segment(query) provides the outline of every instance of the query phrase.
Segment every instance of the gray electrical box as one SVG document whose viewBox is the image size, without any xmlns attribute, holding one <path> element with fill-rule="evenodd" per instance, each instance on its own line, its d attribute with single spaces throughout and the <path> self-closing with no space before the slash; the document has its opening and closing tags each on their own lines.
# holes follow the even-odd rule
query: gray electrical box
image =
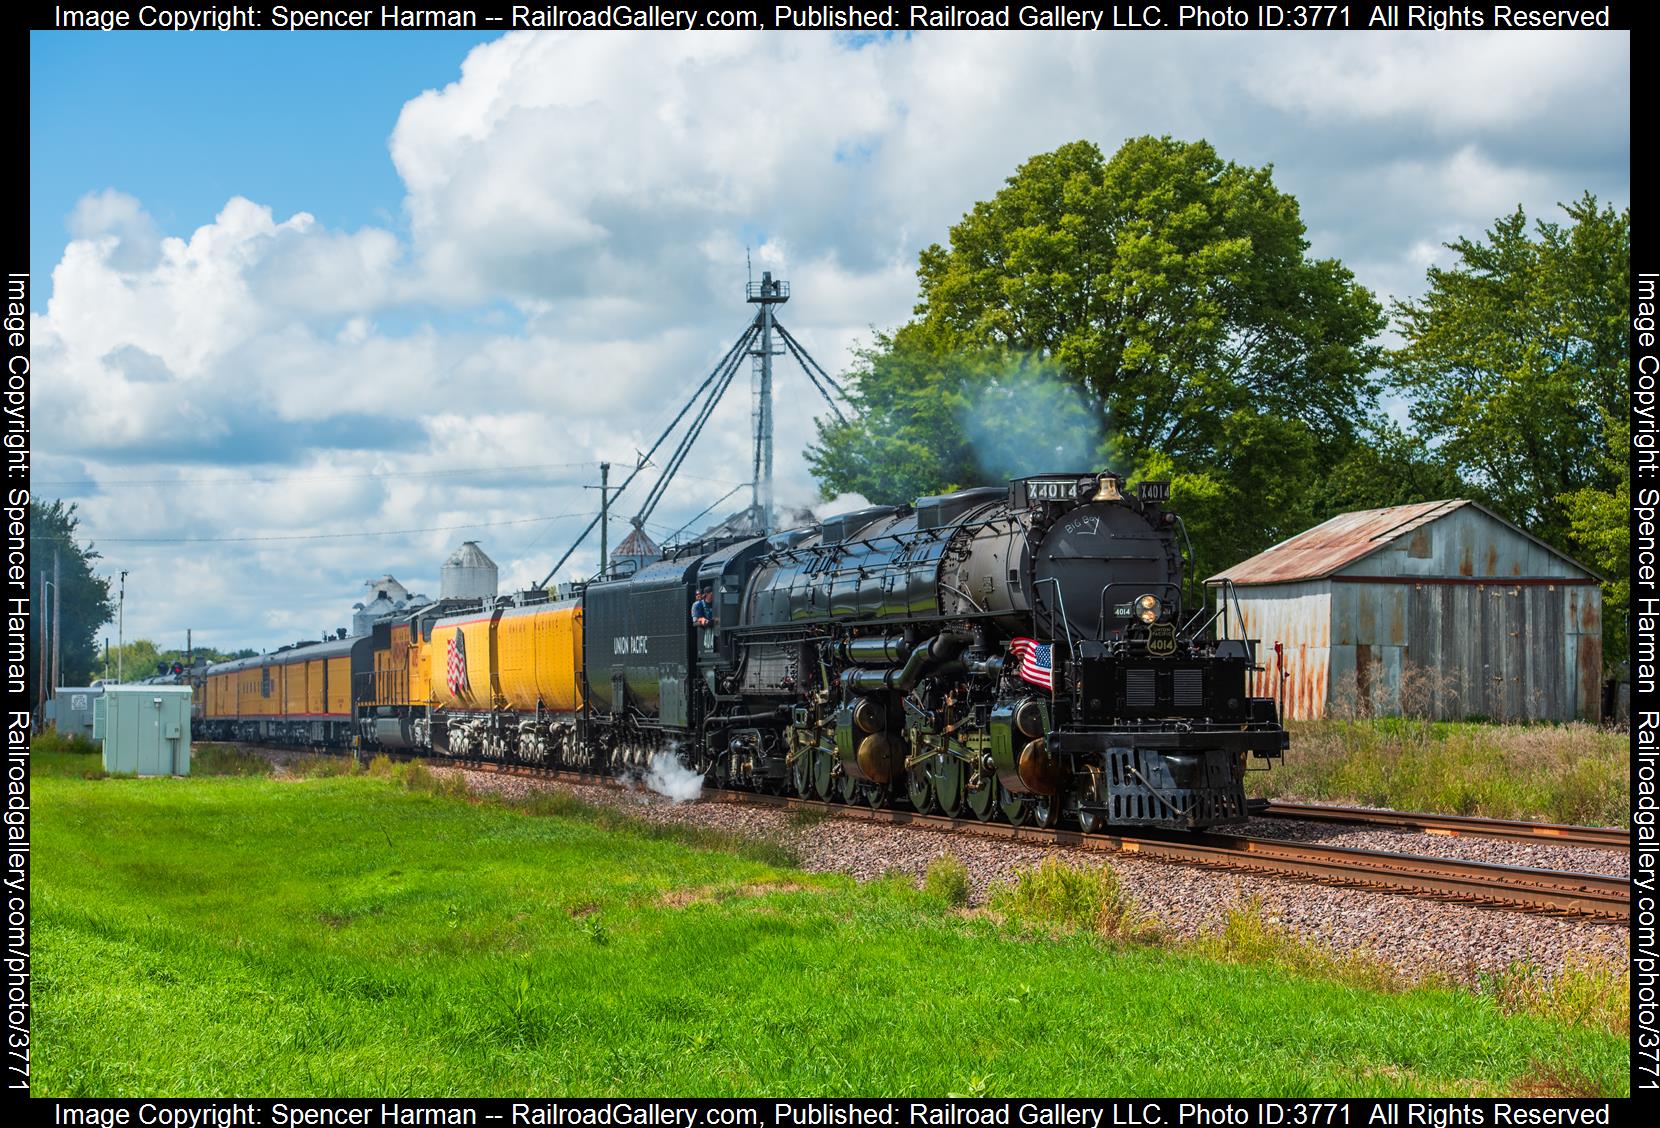
<svg viewBox="0 0 1660 1128">
<path fill-rule="evenodd" d="M 189 686 L 151 685 L 104 685 L 102 694 L 93 699 L 93 737 L 103 741 L 103 765 L 106 772 L 146 776 L 189 775 L 191 691 Z"/>
<path fill-rule="evenodd" d="M 93 701 L 103 692 L 103 686 L 99 685 L 88 687 L 75 687 L 61 686 L 56 688 L 54 697 L 46 702 L 45 720 L 64 735 L 92 739 L 93 721 Z"/>
</svg>

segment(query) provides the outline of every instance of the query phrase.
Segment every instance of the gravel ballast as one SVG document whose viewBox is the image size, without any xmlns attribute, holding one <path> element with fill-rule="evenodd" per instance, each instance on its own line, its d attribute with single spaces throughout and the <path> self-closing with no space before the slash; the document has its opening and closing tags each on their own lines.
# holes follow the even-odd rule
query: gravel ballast
<svg viewBox="0 0 1660 1128">
<path fill-rule="evenodd" d="M 1314 884 L 1067 847 L 1040 847 L 963 834 L 872 824 L 831 816 L 809 821 L 779 809 L 715 801 L 673 802 L 654 793 L 483 771 L 460 769 L 474 793 L 515 798 L 542 789 L 559 789 L 593 804 L 622 808 L 646 820 L 694 825 L 783 843 L 808 871 L 849 873 L 862 881 L 898 872 L 920 881 L 932 860 L 947 854 L 956 856 L 969 871 L 972 905 L 983 905 L 989 888 L 1052 856 L 1074 866 L 1110 866 L 1137 907 L 1175 937 L 1191 937 L 1219 926 L 1230 909 L 1257 897 L 1267 920 L 1342 953 L 1365 951 L 1406 976 L 1435 974 L 1468 984 L 1521 963 L 1553 975 L 1574 955 L 1624 961 L 1628 956 L 1628 930 L 1622 925 L 1553 918 L 1541 915 Z M 1617 875 L 1627 873 L 1626 859 L 1616 852 L 1547 844 L 1515 843 L 1257 818 L 1247 833 L 1371 849 Z"/>
</svg>

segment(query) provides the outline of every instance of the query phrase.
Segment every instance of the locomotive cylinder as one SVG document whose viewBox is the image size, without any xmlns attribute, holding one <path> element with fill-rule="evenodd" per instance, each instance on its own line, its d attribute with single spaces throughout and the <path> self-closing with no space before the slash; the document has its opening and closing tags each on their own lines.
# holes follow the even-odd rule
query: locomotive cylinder
<svg viewBox="0 0 1660 1128">
<path fill-rule="evenodd" d="M 1025 698 L 1020 701 L 1001 705 L 992 712 L 991 743 L 992 760 L 1001 784 L 1014 794 L 1056 796 L 1064 782 L 1064 773 L 1051 752 L 1043 731 L 1044 723 L 1042 703 L 1034 698 Z"/>
<path fill-rule="evenodd" d="M 1015 729 L 1028 738 L 1037 738 L 1044 735 L 1041 704 L 1034 699 L 1028 698 L 1016 704 L 1011 720 Z"/>
</svg>

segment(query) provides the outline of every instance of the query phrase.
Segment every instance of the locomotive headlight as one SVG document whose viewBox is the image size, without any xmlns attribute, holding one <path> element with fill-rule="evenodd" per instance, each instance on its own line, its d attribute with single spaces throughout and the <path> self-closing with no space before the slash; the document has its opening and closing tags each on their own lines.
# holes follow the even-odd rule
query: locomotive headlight
<svg viewBox="0 0 1660 1128">
<path fill-rule="evenodd" d="M 1155 595 L 1149 593 L 1139 596 L 1134 603 L 1135 616 L 1141 621 L 1148 624 L 1154 623 L 1162 613 L 1162 607 L 1160 599 Z"/>
</svg>

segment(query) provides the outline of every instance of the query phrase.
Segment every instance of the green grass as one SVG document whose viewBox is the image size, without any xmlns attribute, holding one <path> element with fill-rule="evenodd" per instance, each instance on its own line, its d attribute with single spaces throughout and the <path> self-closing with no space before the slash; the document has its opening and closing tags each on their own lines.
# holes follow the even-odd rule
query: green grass
<svg viewBox="0 0 1660 1128">
<path fill-rule="evenodd" d="M 192 744 L 190 769 L 191 775 L 249 776 L 262 776 L 272 774 L 272 762 L 264 755 L 244 748 L 208 743 Z"/>
<path fill-rule="evenodd" d="M 1024 928 L 1048 931 L 1089 931 L 1120 939 L 1158 938 L 1155 923 L 1143 918 L 1128 895 L 1122 889 L 1115 870 L 1107 867 L 1074 868 L 1052 857 L 1034 868 L 1021 872 L 1012 883 L 991 889 L 988 908 Z"/>
<path fill-rule="evenodd" d="M 951 891 L 804 873 L 779 863 L 780 847 L 643 824 L 560 797 L 501 806 L 456 798 L 434 773 L 388 766 L 346 776 L 83 779 L 84 756 L 35 756 L 34 1005 L 37 1095 L 883 1094 L 1428 1094 L 1628 1091 L 1629 1039 L 1582 1023 L 1450 989 L 1371 990 L 1319 972 L 1113 940 L 1094 929 L 1114 897 L 1049 875 L 1010 899 L 1010 915 L 950 909 Z M 1065 904 L 1072 923 L 1042 929 L 1046 896 Z"/>
<path fill-rule="evenodd" d="M 43 752 L 55 755 L 96 755 L 101 753 L 101 745 L 81 735 L 72 733 L 66 734 L 54 727 L 46 729 L 30 739 L 31 752 Z"/>
<path fill-rule="evenodd" d="M 1248 788 L 1256 797 L 1287 797 L 1442 813 L 1530 819 L 1586 825 L 1625 825 L 1629 817 L 1630 735 L 1585 725 L 1510 725 L 1392 718 L 1289 723 L 1291 743 L 1284 761 L 1269 772 L 1247 775 Z"/>
<path fill-rule="evenodd" d="M 971 888 L 969 875 L 965 864 L 955 856 L 947 854 L 931 861 L 925 873 L 923 888 L 926 893 L 937 898 L 950 907 L 959 908 L 966 906 L 970 898 Z"/>
</svg>

